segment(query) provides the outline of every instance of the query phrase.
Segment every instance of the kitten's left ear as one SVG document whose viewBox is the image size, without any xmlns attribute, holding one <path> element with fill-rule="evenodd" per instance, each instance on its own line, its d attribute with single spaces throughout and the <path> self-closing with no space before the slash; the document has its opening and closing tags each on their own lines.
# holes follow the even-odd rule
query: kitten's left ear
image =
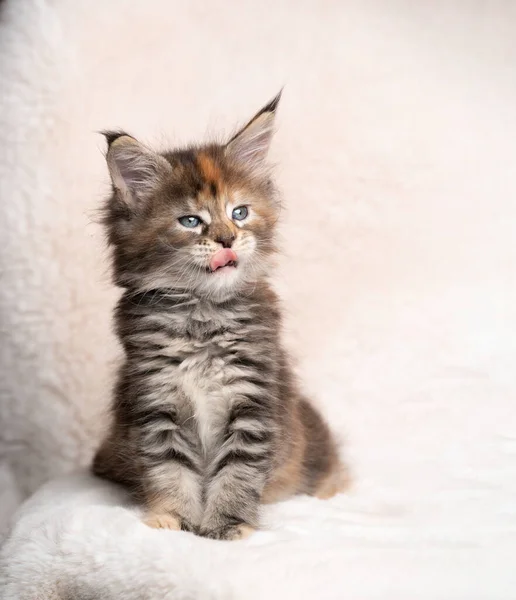
<svg viewBox="0 0 516 600">
<path fill-rule="evenodd" d="M 274 131 L 275 113 L 283 91 L 280 91 L 276 97 L 259 111 L 238 133 L 233 136 L 226 146 L 226 155 L 233 160 L 252 170 L 259 169 L 264 166 Z"/>
</svg>

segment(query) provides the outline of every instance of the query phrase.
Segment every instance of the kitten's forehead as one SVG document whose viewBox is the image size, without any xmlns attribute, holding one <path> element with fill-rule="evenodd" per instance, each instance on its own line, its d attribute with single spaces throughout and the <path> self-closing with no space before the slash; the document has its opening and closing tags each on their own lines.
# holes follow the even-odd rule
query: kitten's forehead
<svg viewBox="0 0 516 600">
<path fill-rule="evenodd" d="M 202 150 L 197 153 L 196 158 L 200 173 L 205 182 L 210 186 L 214 186 L 217 188 L 221 186 L 223 182 L 223 174 L 220 166 L 216 161 L 215 157 L 210 155 L 205 151 Z"/>
<path fill-rule="evenodd" d="M 226 203 L 230 202 L 230 198 L 239 196 L 238 191 L 242 184 L 241 178 L 235 176 L 235 174 L 226 163 L 222 151 L 217 146 L 194 150 L 182 151 L 166 156 L 174 168 L 178 188 L 177 193 L 185 198 L 191 211 L 225 212 Z"/>
<path fill-rule="evenodd" d="M 164 205 L 165 210 L 172 196 L 184 212 L 200 216 L 204 212 L 203 222 L 207 222 L 231 219 L 231 210 L 241 204 L 252 204 L 253 214 L 268 223 L 275 223 L 278 206 L 274 201 L 273 190 L 268 179 L 258 176 L 253 172 L 249 172 L 240 165 L 234 164 L 230 157 L 226 156 L 225 147 L 218 145 L 209 145 L 178 151 L 164 155 L 173 168 L 172 183 Z M 251 226 L 251 221 L 247 221 L 247 226 Z M 211 218 L 206 218 L 208 212 Z"/>
<path fill-rule="evenodd" d="M 206 151 L 199 151 L 196 156 L 197 163 L 203 185 L 201 190 L 196 199 L 199 208 L 211 211 L 224 211 L 229 192 L 228 179 L 224 174 L 223 170 L 220 164 L 216 161 L 215 157 L 211 156 Z"/>
</svg>

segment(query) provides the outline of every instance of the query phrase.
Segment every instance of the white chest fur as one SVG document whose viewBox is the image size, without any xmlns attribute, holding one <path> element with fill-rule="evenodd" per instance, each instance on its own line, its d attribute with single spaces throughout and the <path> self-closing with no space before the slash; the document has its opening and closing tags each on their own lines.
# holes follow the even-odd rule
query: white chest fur
<svg viewBox="0 0 516 600">
<path fill-rule="evenodd" d="M 226 422 L 229 409 L 229 399 L 225 393 L 224 378 L 225 360 L 208 349 L 204 349 L 191 355 L 182 362 L 180 368 L 180 385 L 184 394 L 192 404 L 200 438 L 204 451 L 208 452 Z"/>
</svg>

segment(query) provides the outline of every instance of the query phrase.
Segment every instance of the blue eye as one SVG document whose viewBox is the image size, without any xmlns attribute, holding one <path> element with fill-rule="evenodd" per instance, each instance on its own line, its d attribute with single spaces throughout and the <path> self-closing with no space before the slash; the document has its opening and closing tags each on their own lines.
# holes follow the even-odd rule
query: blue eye
<svg viewBox="0 0 516 600">
<path fill-rule="evenodd" d="M 244 220 L 248 215 L 248 211 L 249 213 L 247 206 L 240 206 L 236 208 L 235 208 L 232 213 L 232 218 L 235 220 L 240 220 L 238 221 Z"/>
<path fill-rule="evenodd" d="M 201 224 L 201 219 L 196 216 L 191 215 L 187 216 L 179 217 L 178 221 L 181 223 L 180 224 L 187 228 L 194 228 Z"/>
</svg>

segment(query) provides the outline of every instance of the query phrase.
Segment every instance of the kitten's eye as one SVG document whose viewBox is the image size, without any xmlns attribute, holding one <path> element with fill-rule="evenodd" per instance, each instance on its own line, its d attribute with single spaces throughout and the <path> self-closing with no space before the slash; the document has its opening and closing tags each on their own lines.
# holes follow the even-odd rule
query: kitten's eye
<svg viewBox="0 0 516 600">
<path fill-rule="evenodd" d="M 193 215 L 189 215 L 181 217 L 178 220 L 180 224 L 187 228 L 194 228 L 201 224 L 202 220 L 198 217 Z"/>
<path fill-rule="evenodd" d="M 248 217 L 248 211 L 249 213 L 247 206 L 240 206 L 236 208 L 235 208 L 232 213 L 232 219 L 237 220 L 241 221 Z"/>
</svg>

